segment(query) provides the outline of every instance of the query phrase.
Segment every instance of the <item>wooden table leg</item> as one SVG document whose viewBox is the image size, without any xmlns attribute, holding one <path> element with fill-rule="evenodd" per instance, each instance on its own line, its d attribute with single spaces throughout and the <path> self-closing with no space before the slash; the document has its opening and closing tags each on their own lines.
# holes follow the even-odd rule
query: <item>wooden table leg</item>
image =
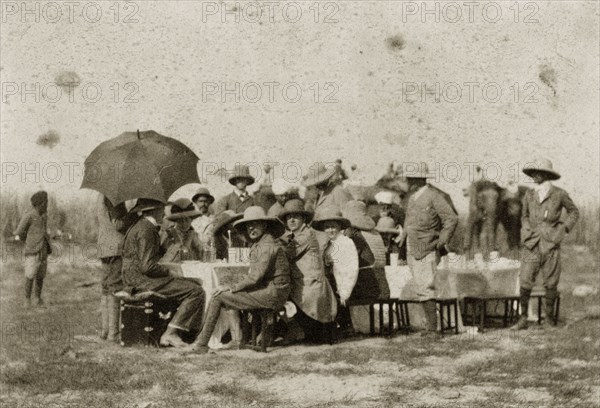
<svg viewBox="0 0 600 408">
<path fill-rule="evenodd" d="M 457 298 L 454 304 L 454 319 L 455 317 L 454 324 L 455 334 L 459 334 L 458 318 L 459 314 L 458 312 L 459 306 L 458 298 Z"/>
<path fill-rule="evenodd" d="M 388 335 L 391 337 L 393 333 L 393 303 L 390 301 L 388 301 L 388 325 L 389 323 L 388 331 Z"/>
<path fill-rule="evenodd" d="M 371 304 L 369 306 L 369 310 L 370 330 L 370 335 L 373 336 L 375 335 L 375 330 L 374 317 L 375 319 L 374 312 L 374 306 L 375 305 Z"/>
</svg>

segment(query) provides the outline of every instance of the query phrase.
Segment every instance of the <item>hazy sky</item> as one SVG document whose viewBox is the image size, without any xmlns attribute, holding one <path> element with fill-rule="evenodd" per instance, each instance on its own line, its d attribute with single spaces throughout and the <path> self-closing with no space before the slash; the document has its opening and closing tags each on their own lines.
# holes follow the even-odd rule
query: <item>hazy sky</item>
<svg viewBox="0 0 600 408">
<path fill-rule="evenodd" d="M 387 162 L 427 161 L 443 173 L 439 185 L 453 195 L 461 208 L 460 190 L 467 184 L 471 163 L 478 163 L 502 183 L 519 172 L 520 167 L 537 155 L 549 157 L 563 177 L 557 184 L 566 188 L 577 202 L 599 199 L 599 51 L 598 2 L 526 2 L 517 10 L 512 2 L 478 3 L 470 10 L 459 2 L 450 7 L 441 2 L 415 2 L 272 2 L 261 11 L 252 3 L 138 1 L 134 2 L 84 2 L 70 11 L 68 3 L 31 2 L 24 13 L 21 2 L 3 2 L 1 37 L 2 124 L 1 129 L 2 186 L 28 191 L 40 187 L 66 195 L 79 194 L 84 159 L 98 143 L 126 131 L 151 129 L 187 143 L 201 158 L 200 171 L 222 165 L 232 169 L 234 162 L 278 162 L 275 175 L 280 178 L 283 169 L 307 169 L 311 162 L 343 159 L 346 165 L 358 164 L 358 178 L 371 183 L 384 172 Z M 54 130 L 60 139 L 53 148 L 37 144 L 40 137 Z M 78 87 L 56 86 L 74 72 L 80 81 Z M 220 193 L 228 189 L 226 184 L 213 181 L 208 185 Z"/>
</svg>

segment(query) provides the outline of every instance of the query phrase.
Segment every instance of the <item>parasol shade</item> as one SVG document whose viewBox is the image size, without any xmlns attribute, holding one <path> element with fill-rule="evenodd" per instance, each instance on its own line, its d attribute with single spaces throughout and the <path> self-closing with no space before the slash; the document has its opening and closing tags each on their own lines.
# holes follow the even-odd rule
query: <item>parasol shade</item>
<svg viewBox="0 0 600 408">
<path fill-rule="evenodd" d="M 84 162 L 84 177 L 81 187 L 95 190 L 106 196 L 114 206 L 129 199 L 145 198 L 157 200 L 166 203 L 171 194 L 181 186 L 191 183 L 199 183 L 197 168 L 198 156 L 184 144 L 175 139 L 161 135 L 150 130 L 141 132 L 125 132 L 119 136 L 99 144 L 90 154 Z"/>
</svg>

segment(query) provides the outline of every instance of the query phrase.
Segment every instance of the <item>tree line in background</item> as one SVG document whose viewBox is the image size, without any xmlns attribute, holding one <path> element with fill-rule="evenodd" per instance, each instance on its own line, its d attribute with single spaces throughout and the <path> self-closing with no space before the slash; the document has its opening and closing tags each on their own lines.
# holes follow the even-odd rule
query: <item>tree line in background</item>
<svg viewBox="0 0 600 408">
<path fill-rule="evenodd" d="M 48 228 L 52 239 L 83 244 L 95 242 L 97 237 L 96 201 L 92 195 L 71 197 L 64 202 L 59 203 L 53 194 L 49 194 L 48 213 Z M 22 216 L 31 209 L 30 199 L 29 195 L 16 192 L 4 192 L 0 198 L 0 223 L 3 241 L 11 238 Z M 600 250 L 600 207 L 593 208 L 587 207 L 582 207 L 579 221 L 566 239 L 565 244 L 585 245 L 592 250 Z M 461 234 L 464 229 L 466 214 L 461 214 L 461 224 L 456 233 Z"/>
</svg>

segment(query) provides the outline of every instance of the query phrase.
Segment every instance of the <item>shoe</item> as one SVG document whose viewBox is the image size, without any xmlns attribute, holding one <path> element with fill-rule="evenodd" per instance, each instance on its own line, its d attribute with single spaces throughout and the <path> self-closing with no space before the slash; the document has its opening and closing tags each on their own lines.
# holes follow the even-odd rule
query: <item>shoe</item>
<svg viewBox="0 0 600 408">
<path fill-rule="evenodd" d="M 40 299 L 36 299 L 36 307 L 41 309 L 45 309 L 46 307 L 45 303 L 44 303 L 43 299 L 39 298 Z"/>
<path fill-rule="evenodd" d="M 188 344 L 184 342 L 183 341 L 182 339 L 175 335 L 163 335 L 160 340 L 159 344 L 163 347 L 167 347 L 182 348 L 188 347 Z"/>
<path fill-rule="evenodd" d="M 545 318 L 542 322 L 542 327 L 545 329 L 555 329 L 557 326 L 553 319 L 549 318 Z"/>
<path fill-rule="evenodd" d="M 224 345 L 220 350 L 241 350 L 243 349 L 243 345 L 239 342 L 235 341 L 230 341 L 230 342 Z"/>
<path fill-rule="evenodd" d="M 208 346 L 204 346 L 193 343 L 190 345 L 185 346 L 187 347 L 177 349 L 177 352 L 178 351 L 184 354 L 206 354 L 210 351 Z"/>
<path fill-rule="evenodd" d="M 31 299 L 27 298 L 26 298 L 23 304 L 23 305 L 25 309 L 29 309 L 33 306 L 32 305 Z"/>
<path fill-rule="evenodd" d="M 526 316 L 522 316 L 518 319 L 520 320 L 515 325 L 511 327 L 511 330 L 524 330 L 528 328 L 529 324 Z"/>
</svg>

